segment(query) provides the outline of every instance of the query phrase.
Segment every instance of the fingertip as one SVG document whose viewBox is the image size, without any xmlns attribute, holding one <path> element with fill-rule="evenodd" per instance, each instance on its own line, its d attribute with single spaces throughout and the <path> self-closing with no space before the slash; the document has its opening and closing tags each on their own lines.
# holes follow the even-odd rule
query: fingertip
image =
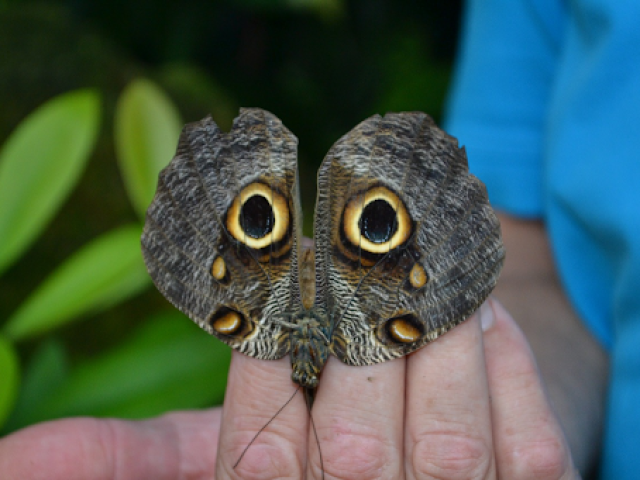
<svg viewBox="0 0 640 480">
<path fill-rule="evenodd" d="M 487 332 L 495 323 L 495 318 L 494 314 L 493 309 L 490 303 L 490 299 L 488 299 L 479 307 L 478 314 L 481 326 L 483 332 Z"/>
<path fill-rule="evenodd" d="M 312 249 L 314 246 L 314 240 L 308 237 L 302 237 L 301 242 L 301 246 L 306 249 Z"/>
<path fill-rule="evenodd" d="M 488 333 L 505 334 L 514 335 L 521 338 L 524 343 L 525 337 L 517 323 L 506 309 L 496 297 L 490 296 L 480 308 L 479 313 L 480 320 L 483 332 Z"/>
<path fill-rule="evenodd" d="M 536 361 L 524 334 L 514 319 L 501 303 L 495 298 L 491 296 L 483 306 L 487 309 L 481 313 L 491 318 L 492 325 L 483 333 L 484 347 L 487 372 L 490 377 L 497 375 L 499 379 L 505 374 L 514 375 L 517 371 L 521 375 L 535 375 L 537 380 L 538 373 Z M 505 359 L 511 359 L 507 363 Z"/>
</svg>

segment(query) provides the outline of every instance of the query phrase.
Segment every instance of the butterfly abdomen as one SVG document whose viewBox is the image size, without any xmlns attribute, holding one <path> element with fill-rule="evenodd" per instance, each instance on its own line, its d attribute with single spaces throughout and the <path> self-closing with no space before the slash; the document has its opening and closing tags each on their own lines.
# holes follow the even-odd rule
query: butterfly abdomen
<svg viewBox="0 0 640 480">
<path fill-rule="evenodd" d="M 303 387 L 313 389 L 317 387 L 320 374 L 329 356 L 329 334 L 326 327 L 327 323 L 321 316 L 312 310 L 300 313 L 295 320 L 296 326 L 291 332 L 291 348 L 290 353 L 292 368 L 292 380 Z"/>
</svg>

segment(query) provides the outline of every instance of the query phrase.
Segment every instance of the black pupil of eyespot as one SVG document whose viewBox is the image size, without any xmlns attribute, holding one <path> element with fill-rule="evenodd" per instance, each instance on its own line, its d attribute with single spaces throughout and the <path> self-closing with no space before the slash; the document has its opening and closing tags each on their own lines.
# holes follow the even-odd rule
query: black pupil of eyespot
<svg viewBox="0 0 640 480">
<path fill-rule="evenodd" d="M 261 238 L 270 233 L 273 229 L 275 219 L 271 205 L 264 196 L 258 195 L 254 195 L 244 202 L 241 209 L 240 216 L 240 223 L 243 231 L 249 236 L 253 238 Z"/>
<path fill-rule="evenodd" d="M 377 199 L 367 204 L 364 208 L 360 217 L 359 224 L 359 228 L 362 235 L 370 241 L 374 243 L 383 243 L 389 241 L 393 236 L 397 229 L 396 212 L 388 202 L 380 199 Z"/>
</svg>

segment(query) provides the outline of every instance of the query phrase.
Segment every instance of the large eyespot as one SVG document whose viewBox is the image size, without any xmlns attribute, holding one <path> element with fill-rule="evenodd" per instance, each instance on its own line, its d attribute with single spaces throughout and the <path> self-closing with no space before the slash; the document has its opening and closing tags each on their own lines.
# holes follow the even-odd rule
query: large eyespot
<svg viewBox="0 0 640 480">
<path fill-rule="evenodd" d="M 410 237 L 412 230 L 412 222 L 404 204 L 396 193 L 383 186 L 376 186 L 361 194 L 356 195 L 350 199 L 344 210 L 342 222 L 344 237 L 351 245 L 371 254 L 384 254 L 403 244 Z"/>
<path fill-rule="evenodd" d="M 278 242 L 285 238 L 289 229 L 290 219 L 288 204 L 284 196 L 266 184 L 259 182 L 254 182 L 244 188 L 234 200 L 226 215 L 226 225 L 229 232 L 235 239 L 253 249 L 259 250 Z"/>
<path fill-rule="evenodd" d="M 414 314 L 407 314 L 389 319 L 382 325 L 380 333 L 382 338 L 389 343 L 402 344 L 407 344 L 415 342 L 421 339 L 424 333 L 424 326 Z"/>
<path fill-rule="evenodd" d="M 209 324 L 215 332 L 221 335 L 233 337 L 243 337 L 250 333 L 252 329 L 250 323 L 243 314 L 231 308 L 224 306 L 220 308 L 210 316 L 208 322 Z"/>
</svg>

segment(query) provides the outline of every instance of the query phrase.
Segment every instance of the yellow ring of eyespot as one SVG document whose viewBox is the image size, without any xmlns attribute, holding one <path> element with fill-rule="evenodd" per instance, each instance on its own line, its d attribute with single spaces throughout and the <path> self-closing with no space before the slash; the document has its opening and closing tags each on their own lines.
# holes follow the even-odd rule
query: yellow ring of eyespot
<svg viewBox="0 0 640 480">
<path fill-rule="evenodd" d="M 232 335 L 238 331 L 242 325 L 242 319 L 241 315 L 237 312 L 231 310 L 226 313 L 218 318 L 213 322 L 212 327 L 215 331 L 221 334 L 228 335 Z"/>
<path fill-rule="evenodd" d="M 221 280 L 225 277 L 226 273 L 226 263 L 222 257 L 218 256 L 213 262 L 212 266 L 211 271 L 212 276 L 217 280 Z"/>
<path fill-rule="evenodd" d="M 359 246 L 364 250 L 371 253 L 380 254 L 384 254 L 405 242 L 409 237 L 411 233 L 411 220 L 407 211 L 403 203 L 395 193 L 385 187 L 380 186 L 369 189 L 364 195 L 364 200 L 360 194 L 353 198 L 347 205 L 344 211 L 344 227 L 345 233 L 349 241 L 354 245 Z M 362 213 L 366 206 L 376 200 L 382 200 L 388 203 L 392 207 L 396 214 L 397 222 L 397 228 L 391 239 L 385 242 L 379 243 L 374 243 L 362 235 L 360 229 L 359 224 Z"/>
<path fill-rule="evenodd" d="M 412 268 L 409 275 L 409 281 L 411 285 L 415 288 L 420 288 L 426 284 L 427 280 L 427 275 L 425 270 L 423 266 L 416 262 Z"/>
<path fill-rule="evenodd" d="M 421 335 L 421 331 L 410 323 L 402 319 L 392 319 L 388 328 L 388 330 L 393 339 L 401 343 L 411 343 L 419 339 Z"/>
<path fill-rule="evenodd" d="M 256 182 L 244 188 L 234 200 L 227 214 L 227 228 L 230 234 L 236 239 L 251 248 L 256 249 L 262 249 L 282 239 L 286 234 L 289 225 L 289 211 L 286 199 L 280 194 L 272 189 L 264 183 Z M 273 229 L 267 234 L 259 238 L 254 238 L 246 234 L 242 228 L 240 221 L 240 216 L 242 207 L 246 201 L 256 195 L 262 196 L 270 204 L 274 218 L 274 222 Z"/>
</svg>

